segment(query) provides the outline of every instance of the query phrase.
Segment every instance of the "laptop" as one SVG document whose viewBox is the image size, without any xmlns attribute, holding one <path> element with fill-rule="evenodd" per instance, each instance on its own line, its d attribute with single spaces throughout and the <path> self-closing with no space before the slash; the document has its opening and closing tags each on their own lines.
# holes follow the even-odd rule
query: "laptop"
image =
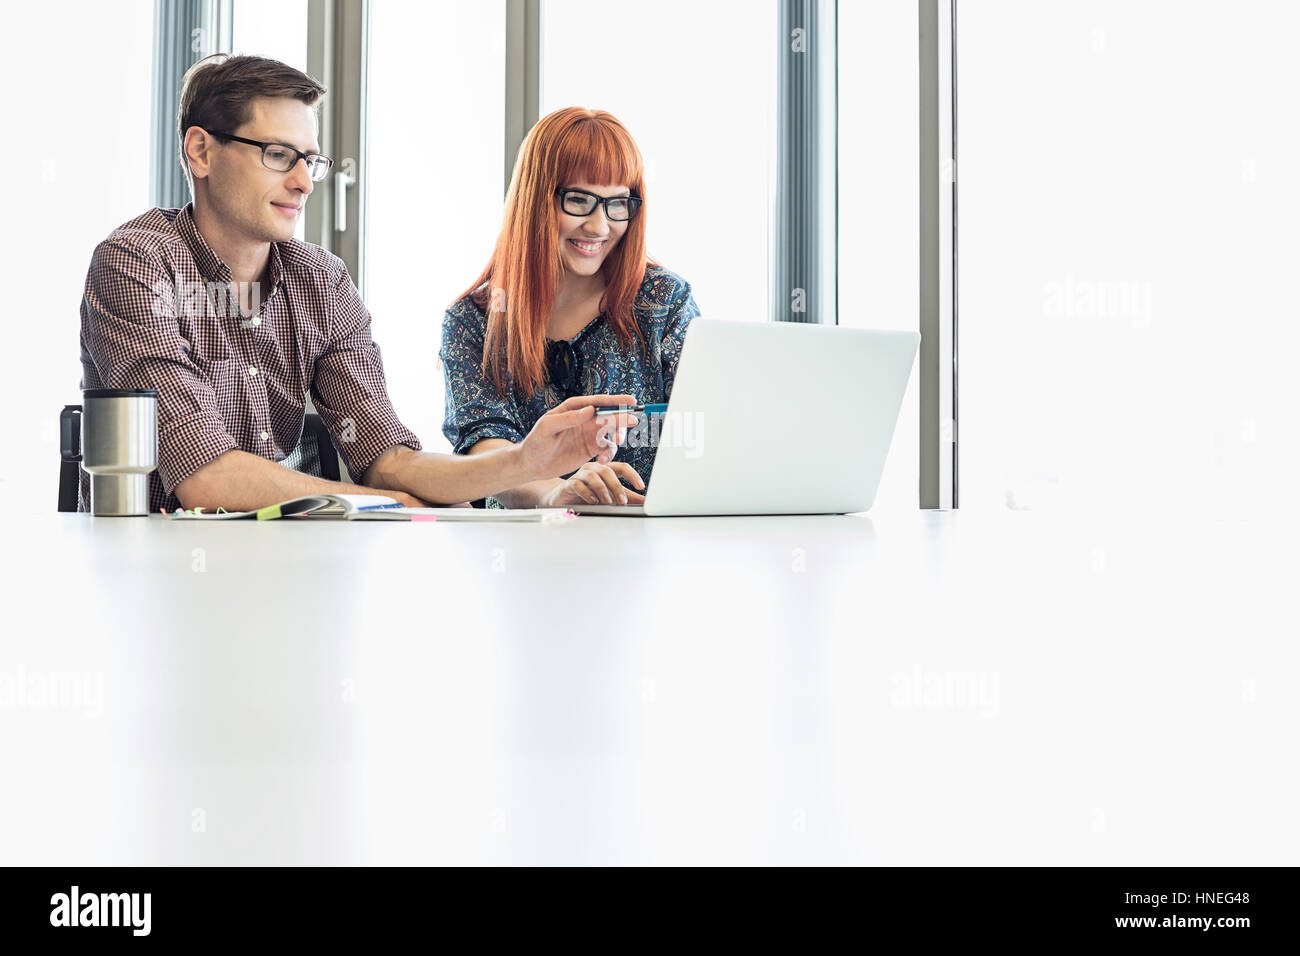
<svg viewBox="0 0 1300 956">
<path fill-rule="evenodd" d="M 690 324 L 669 402 L 662 418 L 650 417 L 628 433 L 627 442 L 644 441 L 658 446 L 642 505 L 573 505 L 577 514 L 638 517 L 721 515 L 836 514 L 868 511 L 872 508 L 920 340 L 919 332 L 862 330 L 812 324 L 769 322 L 743 323 L 696 318 Z"/>
</svg>

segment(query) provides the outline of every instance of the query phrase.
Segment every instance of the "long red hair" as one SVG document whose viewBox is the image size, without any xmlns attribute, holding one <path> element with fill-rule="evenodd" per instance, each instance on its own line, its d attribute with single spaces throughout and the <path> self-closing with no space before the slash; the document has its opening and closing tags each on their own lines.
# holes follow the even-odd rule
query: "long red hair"
<svg viewBox="0 0 1300 956">
<path fill-rule="evenodd" d="M 563 279 L 564 268 L 559 249 L 557 188 L 575 181 L 629 188 L 631 195 L 645 200 L 644 166 L 639 150 L 626 128 L 609 112 L 573 107 L 553 112 L 536 123 L 521 145 L 506 198 L 503 225 L 490 261 L 466 294 L 488 314 L 482 370 L 503 397 L 509 387 L 524 396 L 531 395 L 546 382 L 545 330 Z M 644 340 L 632 307 L 648 263 L 646 251 L 646 208 L 644 204 L 600 269 L 607 287 L 599 305 L 622 348 Z"/>
</svg>

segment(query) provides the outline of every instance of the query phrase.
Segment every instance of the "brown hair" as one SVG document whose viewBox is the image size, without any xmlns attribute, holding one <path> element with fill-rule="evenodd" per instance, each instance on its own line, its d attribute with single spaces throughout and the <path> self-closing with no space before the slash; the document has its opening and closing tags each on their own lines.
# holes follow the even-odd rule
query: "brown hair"
<svg viewBox="0 0 1300 956">
<path fill-rule="evenodd" d="M 247 120 L 249 104 L 258 97 L 291 97 L 315 109 L 327 90 L 310 76 L 279 61 L 264 57 L 245 55 L 213 54 L 198 61 L 183 75 L 177 123 L 179 160 L 192 191 L 193 182 L 185 152 L 185 134 L 190 127 L 197 126 L 208 131 L 233 132 Z"/>
</svg>

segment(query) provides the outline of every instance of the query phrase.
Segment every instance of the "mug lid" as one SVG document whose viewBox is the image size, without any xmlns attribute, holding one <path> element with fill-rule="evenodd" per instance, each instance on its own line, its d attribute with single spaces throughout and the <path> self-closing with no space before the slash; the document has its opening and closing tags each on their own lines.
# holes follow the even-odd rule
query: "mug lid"
<svg viewBox="0 0 1300 956">
<path fill-rule="evenodd" d="M 106 388 L 86 389 L 83 393 L 84 399 L 103 398 L 158 397 L 158 391 L 151 389 L 128 389 Z"/>
</svg>

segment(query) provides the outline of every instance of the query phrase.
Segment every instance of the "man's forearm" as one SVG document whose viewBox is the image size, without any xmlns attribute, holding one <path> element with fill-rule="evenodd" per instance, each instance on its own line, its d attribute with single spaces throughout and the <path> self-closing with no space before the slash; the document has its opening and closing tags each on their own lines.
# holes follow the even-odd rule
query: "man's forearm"
<svg viewBox="0 0 1300 956">
<path fill-rule="evenodd" d="M 523 484 L 538 477 L 526 472 L 518 446 L 512 445 L 475 455 L 457 455 L 415 451 L 405 446 L 396 446 L 387 450 L 372 464 L 363 480 L 369 485 L 403 491 L 437 505 L 449 505 L 486 497 Z"/>
<path fill-rule="evenodd" d="M 514 509 L 524 509 L 540 507 L 546 495 L 557 486 L 563 483 L 562 479 L 554 478 L 543 478 L 493 493 L 493 496 L 507 508 Z M 467 455 L 472 456 L 487 454 L 499 448 L 509 448 L 514 444 L 506 439 L 484 438 L 469 448 Z"/>
<path fill-rule="evenodd" d="M 375 494 L 375 488 L 328 480 L 305 474 L 247 452 L 232 449 L 201 468 L 176 487 L 176 495 L 184 507 L 192 509 L 201 507 L 210 511 L 220 507 L 230 511 L 249 511 L 305 495 L 326 493 Z"/>
</svg>

